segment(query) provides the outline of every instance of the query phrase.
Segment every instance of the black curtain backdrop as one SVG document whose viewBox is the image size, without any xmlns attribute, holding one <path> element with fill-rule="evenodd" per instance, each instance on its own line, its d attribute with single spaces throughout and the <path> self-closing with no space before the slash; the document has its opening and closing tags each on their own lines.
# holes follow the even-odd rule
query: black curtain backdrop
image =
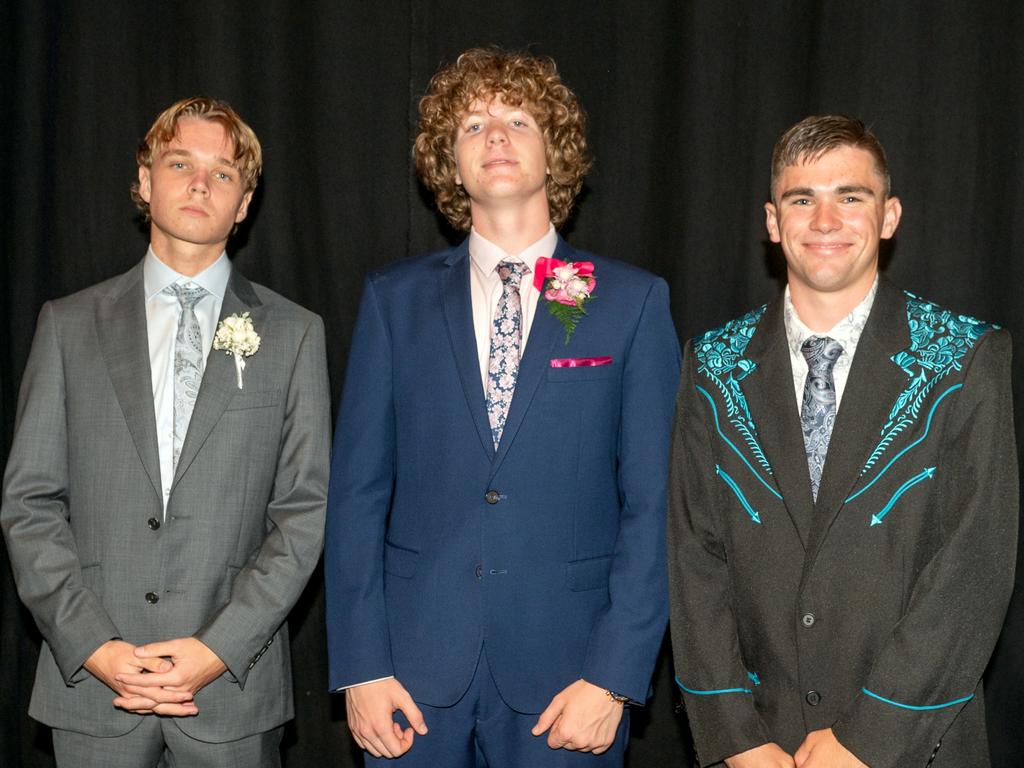
<svg viewBox="0 0 1024 768">
<path fill-rule="evenodd" d="M 768 300 L 779 289 L 780 259 L 767 242 L 763 224 L 770 149 L 778 133 L 808 113 L 845 112 L 865 118 L 886 145 L 905 215 L 886 264 L 890 279 L 940 303 L 1009 327 L 1017 335 L 1016 392 L 1022 410 L 1024 195 L 1022 84 L 1024 80 L 1024 6 L 1017 2 L 838 2 L 710 0 L 480 2 L 212 0 L 203 3 L 6 1 L 0 5 L 0 248 L 0 465 L 9 451 L 18 386 L 41 303 L 123 271 L 142 257 L 148 240 L 128 198 L 135 144 L 159 110 L 185 95 L 210 94 L 229 100 L 251 124 L 265 145 L 266 171 L 250 215 L 231 249 L 240 270 L 321 314 L 327 323 L 332 390 L 339 395 L 362 279 L 370 268 L 455 241 L 415 178 L 410 155 L 418 99 L 436 67 L 469 46 L 492 43 L 552 55 L 588 113 L 595 164 L 574 217 L 562 231 L 574 245 L 638 264 L 667 278 L 681 339 Z M 317 572 L 292 616 L 297 716 L 284 739 L 287 766 L 361 765 L 346 733 L 343 702 L 327 693 L 322 578 Z M 0 554 L 0 762 L 5 766 L 50 766 L 49 733 L 25 715 L 40 637 L 17 599 L 5 553 Z M 996 766 L 1020 766 L 1024 743 L 1024 590 L 1019 588 L 988 676 L 991 745 Z M 672 680 L 670 655 L 662 651 L 650 706 L 636 712 L 630 767 L 688 765 L 689 735 Z"/>
</svg>

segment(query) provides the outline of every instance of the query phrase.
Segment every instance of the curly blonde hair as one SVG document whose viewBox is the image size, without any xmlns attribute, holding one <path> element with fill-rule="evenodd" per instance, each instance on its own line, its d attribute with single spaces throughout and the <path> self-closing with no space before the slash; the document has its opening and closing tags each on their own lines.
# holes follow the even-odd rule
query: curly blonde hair
<svg viewBox="0 0 1024 768">
<path fill-rule="evenodd" d="M 591 161 L 587 152 L 584 115 L 576 97 L 562 82 L 552 59 L 519 52 L 509 53 L 497 48 L 475 48 L 462 53 L 455 62 L 439 70 L 431 80 L 426 94 L 419 102 L 420 121 L 414 151 L 418 175 L 435 196 L 438 208 L 457 230 L 468 231 L 471 225 L 470 200 L 464 188 L 456 183 L 455 139 L 459 123 L 475 100 L 488 101 L 498 95 L 509 106 L 525 108 L 537 122 L 544 139 L 549 175 L 545 183 L 551 220 L 557 228 L 566 222 Z"/>
<path fill-rule="evenodd" d="M 256 188 L 262 169 L 262 152 L 260 143 L 252 129 L 226 102 L 206 97 L 191 97 L 177 102 L 160 113 L 136 149 L 135 158 L 140 167 L 151 168 L 154 157 L 162 147 L 174 139 L 179 121 L 183 119 L 192 118 L 220 123 L 231 140 L 234 148 L 234 161 L 240 173 L 245 192 L 251 192 Z M 131 184 L 130 192 L 133 201 L 142 214 L 145 221 L 150 221 L 150 205 L 141 197 L 138 182 Z"/>
</svg>

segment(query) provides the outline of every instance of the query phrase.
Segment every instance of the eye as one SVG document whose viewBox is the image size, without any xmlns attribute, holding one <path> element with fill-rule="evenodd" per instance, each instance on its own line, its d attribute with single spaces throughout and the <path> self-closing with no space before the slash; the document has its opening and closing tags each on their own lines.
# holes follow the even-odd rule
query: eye
<svg viewBox="0 0 1024 768">
<path fill-rule="evenodd" d="M 214 174 L 216 178 L 222 181 L 229 182 L 232 180 L 232 176 L 228 173 L 223 171 L 219 171 Z"/>
<path fill-rule="evenodd" d="M 479 122 L 475 122 L 468 124 L 465 128 L 465 133 L 472 133 L 479 132 L 482 126 Z"/>
<path fill-rule="evenodd" d="M 811 204 L 812 200 L 808 198 L 797 198 L 792 201 L 793 205 L 800 206 L 807 206 Z"/>
<path fill-rule="evenodd" d="M 842 198 L 840 202 L 847 203 L 853 203 L 860 202 L 860 197 L 853 195 L 847 195 Z"/>
<path fill-rule="evenodd" d="M 521 128 L 527 125 L 525 121 L 521 119 L 515 119 L 511 121 L 512 127 Z"/>
<path fill-rule="evenodd" d="M 174 161 L 171 163 L 171 167 L 178 170 L 184 169 L 187 165 L 182 161 Z"/>
</svg>

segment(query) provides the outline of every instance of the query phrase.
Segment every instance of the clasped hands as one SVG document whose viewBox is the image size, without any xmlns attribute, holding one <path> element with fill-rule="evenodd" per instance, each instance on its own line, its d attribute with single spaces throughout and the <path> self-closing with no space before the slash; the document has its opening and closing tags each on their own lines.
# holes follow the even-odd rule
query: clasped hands
<svg viewBox="0 0 1024 768">
<path fill-rule="evenodd" d="M 416 734 L 426 735 L 428 730 L 422 714 L 404 687 L 394 678 L 347 688 L 346 695 L 349 728 L 357 745 L 375 757 L 396 758 L 411 749 Z M 547 745 L 553 749 L 563 749 L 602 754 L 612 745 L 623 713 L 623 705 L 611 700 L 602 688 L 580 679 L 558 693 L 539 717 L 531 732 L 536 738 L 547 732 Z M 392 718 L 393 712 L 401 710 L 410 726 L 404 730 Z"/>
<path fill-rule="evenodd" d="M 830 728 L 810 732 L 792 757 L 774 743 L 768 743 L 726 759 L 725 764 L 727 768 L 867 768 L 867 766 L 841 744 Z"/>
<path fill-rule="evenodd" d="M 222 674 L 227 669 L 220 658 L 206 645 L 194 637 L 187 637 L 137 646 L 121 640 L 110 640 L 99 647 L 85 663 L 84 668 L 118 694 L 112 702 L 115 707 L 139 714 L 156 714 L 170 716 L 195 716 L 199 711 L 193 699 L 197 692 Z"/>
</svg>

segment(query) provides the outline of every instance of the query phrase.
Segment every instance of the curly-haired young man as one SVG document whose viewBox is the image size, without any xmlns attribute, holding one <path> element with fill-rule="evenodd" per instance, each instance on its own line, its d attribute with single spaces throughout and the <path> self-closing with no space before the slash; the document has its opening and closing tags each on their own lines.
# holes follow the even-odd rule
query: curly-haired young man
<svg viewBox="0 0 1024 768">
<path fill-rule="evenodd" d="M 329 507 L 327 573 L 331 689 L 345 689 L 350 729 L 372 765 L 389 757 L 406 766 L 621 766 L 628 730 L 626 702 L 643 703 L 666 620 L 664 525 L 669 424 L 680 366 L 665 282 L 632 266 L 575 251 L 554 232 L 568 216 L 588 165 L 581 109 L 549 59 L 475 48 L 435 75 L 423 100 L 415 160 L 421 177 L 454 227 L 470 233 L 459 247 L 390 265 L 367 278 L 337 428 Z"/>
</svg>

